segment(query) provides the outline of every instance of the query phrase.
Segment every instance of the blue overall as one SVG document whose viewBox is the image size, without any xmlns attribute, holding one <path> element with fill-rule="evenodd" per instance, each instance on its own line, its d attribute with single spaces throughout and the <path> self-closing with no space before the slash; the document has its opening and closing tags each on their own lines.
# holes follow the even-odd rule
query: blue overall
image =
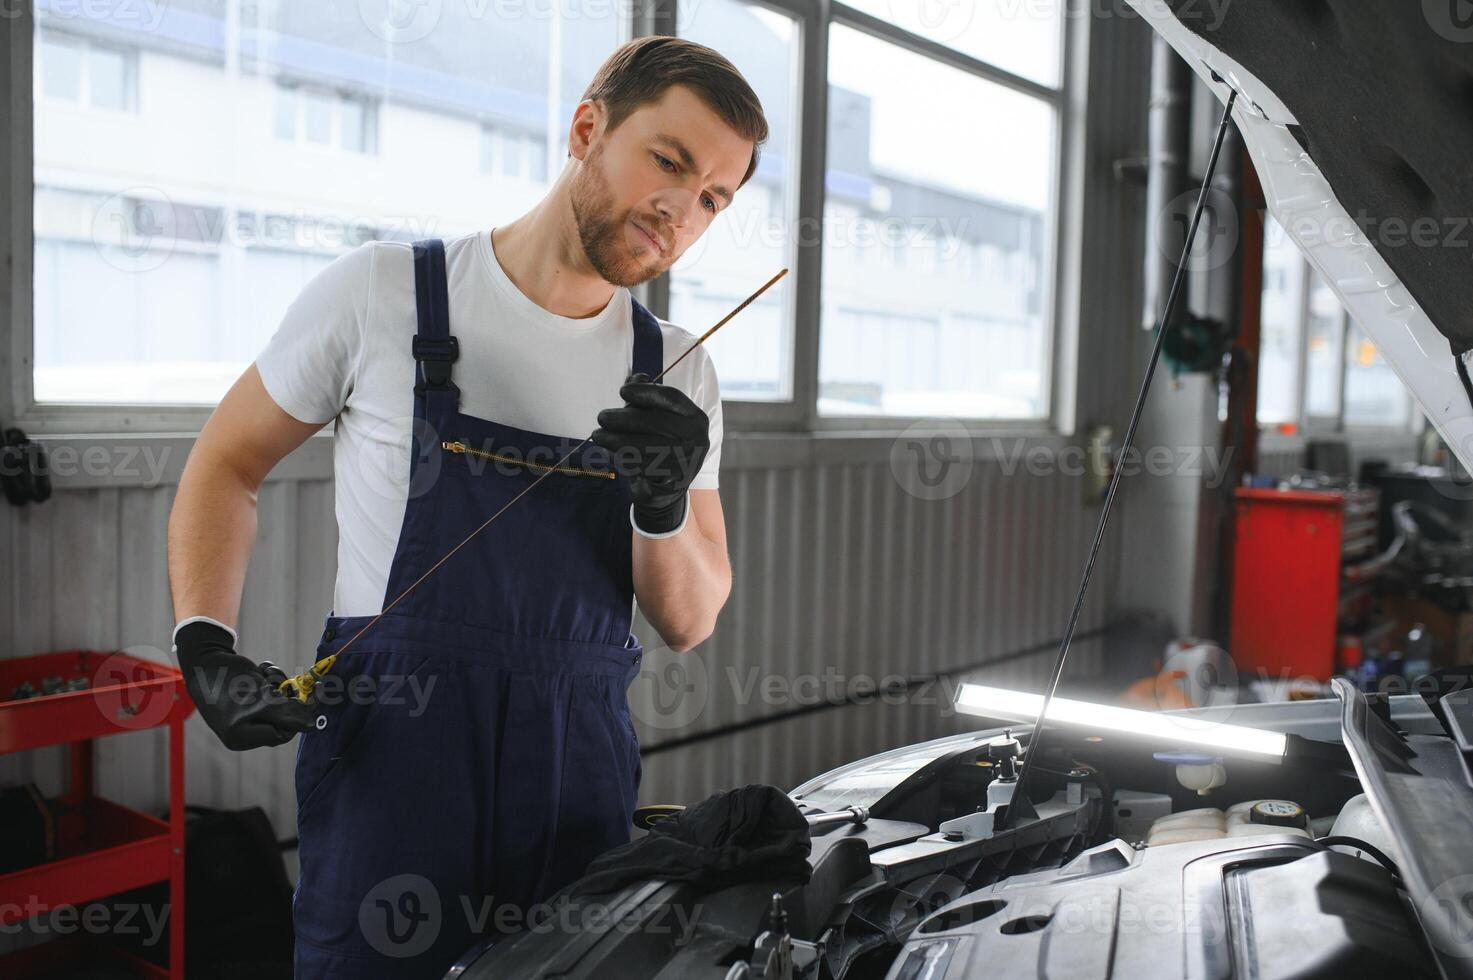
<svg viewBox="0 0 1473 980">
<path fill-rule="evenodd" d="M 297 978 L 438 978 L 478 937 L 516 928 L 526 910 L 581 875 L 595 855 L 628 841 L 642 767 L 626 695 L 643 654 L 631 631 L 633 592 L 628 490 L 624 478 L 611 479 L 607 452 L 589 444 L 565 464 L 539 484 L 427 578 L 345 652 L 319 688 L 317 730 L 301 736 L 296 763 L 300 880 L 294 898 Z M 413 244 L 417 305 L 415 416 L 409 497 L 386 591 L 386 605 L 571 449 L 579 439 L 527 431 L 461 413 L 449 369 L 457 351 L 450 328 L 443 242 L 433 239 Z M 662 337 L 658 321 L 637 301 L 633 303 L 632 368 L 654 377 L 662 367 Z M 317 657 L 333 654 L 372 618 L 328 616 Z M 542 470 L 452 452 L 446 442 L 544 464 Z"/>
</svg>

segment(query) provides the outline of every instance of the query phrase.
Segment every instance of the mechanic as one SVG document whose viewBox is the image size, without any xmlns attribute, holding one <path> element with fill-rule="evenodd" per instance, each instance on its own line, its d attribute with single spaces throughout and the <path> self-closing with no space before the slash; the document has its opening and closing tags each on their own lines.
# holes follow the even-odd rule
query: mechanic
<svg viewBox="0 0 1473 980">
<path fill-rule="evenodd" d="M 691 333 L 654 318 L 628 290 L 665 272 L 708 228 L 754 171 L 769 130 L 757 96 L 730 61 L 708 47 L 672 37 L 643 37 L 620 47 L 599 69 L 570 120 L 567 162 L 543 199 L 512 223 L 442 242 L 369 242 L 337 258 L 310 279 L 265 348 L 213 412 L 188 458 L 168 527 L 175 652 L 200 715 L 229 749 L 282 745 L 300 733 L 295 770 L 300 871 L 294 902 L 297 977 L 438 977 L 480 935 L 579 877 L 596 855 L 628 840 L 641 767 L 626 694 L 643 654 L 631 631 L 634 602 L 673 651 L 688 651 L 711 633 L 732 582 L 717 480 L 722 430 L 718 379 L 703 347 L 657 384 L 649 379 L 696 342 Z M 295 651 L 238 651 L 237 612 L 257 522 L 255 494 L 271 468 L 330 420 L 334 425 L 335 502 L 339 536 L 334 603 L 315 656 L 331 656 L 363 631 L 305 703 L 283 695 L 257 655 L 298 663 Z M 482 536 L 464 538 L 541 476 L 546 476 Z M 592 444 L 553 468 L 595 426 Z"/>
</svg>

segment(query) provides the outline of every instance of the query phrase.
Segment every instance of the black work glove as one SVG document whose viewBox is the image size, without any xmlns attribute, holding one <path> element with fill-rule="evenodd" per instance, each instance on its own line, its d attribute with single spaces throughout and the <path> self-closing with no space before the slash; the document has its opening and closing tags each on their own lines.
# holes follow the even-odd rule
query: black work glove
<svg viewBox="0 0 1473 980">
<path fill-rule="evenodd" d="M 238 751 L 264 746 L 276 746 L 291 740 L 297 733 L 313 730 L 313 712 L 307 705 L 278 691 L 277 685 L 286 677 L 279 669 L 268 670 L 235 651 L 233 639 L 228 631 L 210 622 L 195 621 L 178 628 L 173 642 L 188 693 L 205 721 L 227 748 Z"/>
<path fill-rule="evenodd" d="M 637 373 L 630 376 L 620 390 L 625 406 L 601 411 L 597 417 L 599 428 L 592 434 L 592 441 L 609 451 L 614 468 L 629 479 L 633 498 L 632 519 L 636 529 L 650 535 L 668 534 L 680 528 L 686 517 L 687 493 L 709 449 L 709 420 L 707 414 L 679 389 L 670 385 L 651 383 L 647 375 Z"/>
</svg>

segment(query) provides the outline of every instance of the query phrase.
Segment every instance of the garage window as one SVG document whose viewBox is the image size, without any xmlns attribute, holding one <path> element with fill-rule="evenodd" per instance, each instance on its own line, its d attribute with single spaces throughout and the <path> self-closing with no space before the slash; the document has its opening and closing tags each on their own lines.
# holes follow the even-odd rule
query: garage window
<svg viewBox="0 0 1473 980">
<path fill-rule="evenodd" d="M 760 97 L 771 130 L 756 172 L 698 242 L 670 269 L 669 319 L 699 334 L 731 310 L 778 269 L 795 263 L 794 223 L 797 200 L 797 97 L 801 84 L 801 26 L 792 15 L 737 0 L 703 0 L 677 4 L 677 35 L 716 47 L 729 57 Z M 709 344 L 718 371 L 724 400 L 785 402 L 793 397 L 794 316 L 792 309 L 793 278 L 786 278 L 743 312 L 740 329 L 719 332 Z"/>
<path fill-rule="evenodd" d="M 1055 4 L 1019 6 L 1007 18 L 989 4 L 937 6 L 940 17 L 922 16 L 921 5 L 867 0 L 856 6 L 894 9 L 899 25 L 863 16 L 832 26 L 829 41 L 829 103 L 821 326 L 817 408 L 822 417 L 946 417 L 992 420 L 1048 419 L 1053 323 L 1055 206 L 1058 184 L 1060 22 Z"/>
<path fill-rule="evenodd" d="M 503 18 L 495 5 L 425 4 L 379 21 L 386 7 L 314 4 L 218 4 L 184 0 L 122 11 L 115 5 L 36 5 L 36 31 L 10 32 L 12 43 L 32 46 L 33 227 L 31 329 L 16 339 L 15 412 L 31 431 L 175 431 L 195 428 L 260 350 L 303 285 L 333 258 L 367 241 L 456 236 L 510 220 L 530 207 L 552 161 L 561 162 L 562 128 L 602 57 L 631 34 L 628 8 L 617 4 L 570 12 L 567 4 L 547 4 L 525 17 Z"/>
<path fill-rule="evenodd" d="M 1328 283 L 1305 259 L 1281 225 L 1268 215 L 1265 226 L 1258 417 L 1260 424 L 1285 431 L 1329 432 L 1362 429 L 1408 431 L 1422 420 L 1413 398 L 1367 334 L 1349 316 Z"/>
<path fill-rule="evenodd" d="M 532 5 L 525 17 L 497 17 L 495 5 L 422 4 L 385 19 L 369 4 L 355 20 L 326 4 L 218 4 L 180 0 L 134 18 L 36 4 L 34 31 L 9 32 L 10 44 L 33 55 L 31 116 L 34 240 L 30 318 L 14 334 L 13 417 L 37 432 L 193 431 L 275 329 L 285 309 L 316 270 L 363 241 L 450 237 L 501 224 L 532 207 L 563 162 L 566 121 L 602 57 L 634 33 L 677 33 L 717 47 L 735 62 L 761 96 L 772 129 L 756 173 L 698 246 L 640 296 L 657 315 L 701 333 L 782 266 L 792 273 L 711 342 L 733 429 L 887 428 L 900 416 L 949 415 L 1043 428 L 1054 420 L 1055 264 L 1063 149 L 1069 138 L 1060 3 L 935 5 L 926 0 L 866 0 L 817 6 L 807 0 L 706 0 L 678 3 Z"/>
</svg>

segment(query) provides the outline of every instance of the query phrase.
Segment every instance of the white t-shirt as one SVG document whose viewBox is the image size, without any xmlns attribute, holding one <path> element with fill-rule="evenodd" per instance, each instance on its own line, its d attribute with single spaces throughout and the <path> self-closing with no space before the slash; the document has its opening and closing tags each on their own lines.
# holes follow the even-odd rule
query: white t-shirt
<svg viewBox="0 0 1473 980">
<path fill-rule="evenodd" d="M 308 282 L 255 362 L 267 392 L 282 409 L 302 422 L 323 423 L 334 419 L 335 505 L 339 536 L 334 612 L 342 617 L 380 613 L 407 501 L 415 369 L 410 346 L 417 327 L 412 248 L 406 243 L 371 241 L 337 258 Z M 460 389 L 460 412 L 528 430 L 581 439 L 594 431 L 599 410 L 624 404 L 617 392 L 631 369 L 633 335 L 631 293 L 620 286 L 604 309 L 592 317 L 572 318 L 549 313 L 522 293 L 507 276 L 495 256 L 489 231 L 481 231 L 445 241 L 451 333 L 458 339 L 459 353 L 451 378 Z M 716 373 L 707 352 L 701 347 L 662 380 L 685 391 L 710 417 L 710 450 L 692 488 L 717 488 L 722 435 L 722 409 Z M 666 365 L 696 341 L 690 333 L 661 320 Z"/>
</svg>

